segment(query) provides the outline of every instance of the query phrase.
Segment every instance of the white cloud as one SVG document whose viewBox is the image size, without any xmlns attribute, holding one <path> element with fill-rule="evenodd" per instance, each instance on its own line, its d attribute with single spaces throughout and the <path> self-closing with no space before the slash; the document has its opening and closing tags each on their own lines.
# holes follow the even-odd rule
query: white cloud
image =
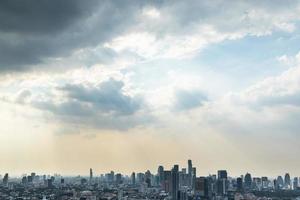
<svg viewBox="0 0 300 200">
<path fill-rule="evenodd" d="M 159 10 L 154 7 L 147 7 L 143 9 L 142 14 L 143 15 L 146 17 L 154 19 L 159 19 L 161 16 L 161 14 Z"/>
<path fill-rule="evenodd" d="M 291 67 L 291 66 L 295 66 L 300 64 L 300 52 L 298 52 L 295 56 L 291 56 L 285 55 L 285 54 L 278 57 L 277 58 L 277 59 L 281 64 Z"/>
</svg>

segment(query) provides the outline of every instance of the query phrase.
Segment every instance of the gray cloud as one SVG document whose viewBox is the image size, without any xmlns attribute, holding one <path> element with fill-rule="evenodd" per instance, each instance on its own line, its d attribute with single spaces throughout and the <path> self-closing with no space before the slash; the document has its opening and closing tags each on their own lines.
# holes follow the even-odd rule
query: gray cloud
<svg viewBox="0 0 300 200">
<path fill-rule="evenodd" d="M 150 1 L 133 1 L 121 0 L 111 1 L 107 0 L 99 1 L 93 0 L 89 1 L 71 0 L 62 1 L 58 0 L 30 0 L 26 1 L 10 0 L 2 0 L 0 4 L 0 72 L 21 71 L 41 67 L 40 63 L 46 63 L 52 58 L 63 58 L 69 56 L 79 49 L 100 45 L 124 33 L 136 30 L 150 32 L 159 38 L 169 35 L 188 35 L 194 32 L 198 24 L 211 25 L 221 33 L 226 33 L 242 31 L 246 34 L 257 34 L 267 31 L 272 31 L 275 26 L 286 25 L 297 13 L 298 1 L 275 1 L 234 1 Z M 157 21 L 150 21 L 141 17 L 142 9 L 152 6 L 156 8 L 161 12 L 161 19 Z M 85 59 L 87 65 L 91 62 L 105 62 L 115 56 L 114 52 L 104 49 L 95 58 L 92 54 L 92 60 Z M 256 18 L 260 13 L 264 13 L 263 18 Z"/>
<path fill-rule="evenodd" d="M 208 100 L 207 96 L 202 93 L 203 92 L 197 91 L 193 91 L 181 90 L 177 90 L 175 94 L 175 100 L 174 109 L 178 111 L 189 110 L 203 105 L 204 102 Z"/>
<path fill-rule="evenodd" d="M 17 96 L 15 100 L 16 102 L 21 104 L 25 103 L 26 99 L 27 99 L 31 96 L 31 92 L 28 90 L 24 90 L 20 91 L 17 95 Z"/>
<path fill-rule="evenodd" d="M 44 111 L 48 111 L 54 118 L 63 122 L 64 126 L 71 125 L 75 125 L 81 127 L 93 127 L 99 129 L 110 129 L 125 130 L 133 127 L 142 125 L 149 122 L 151 119 L 150 115 L 144 113 L 145 107 L 142 107 L 144 101 L 136 96 L 131 96 L 124 94 L 123 89 L 124 83 L 121 81 L 117 81 L 113 79 L 110 79 L 96 86 L 92 86 L 83 84 L 68 84 L 57 89 L 63 94 L 62 100 L 56 101 L 51 98 L 47 100 L 34 100 L 29 103 L 31 106 Z"/>
<path fill-rule="evenodd" d="M 85 87 L 82 85 L 72 85 L 68 84 L 60 88 L 66 95 L 68 99 L 71 99 L 77 101 L 86 103 L 90 103 L 96 108 L 101 111 L 106 112 L 113 112 L 119 114 L 129 115 L 135 113 L 140 107 L 141 102 L 136 98 L 132 98 L 129 96 L 123 94 L 122 91 L 124 84 L 123 82 L 114 80 L 115 79 L 110 79 L 107 81 L 102 83 L 96 87 Z"/>
<path fill-rule="evenodd" d="M 4 0 L 0 2 L 0 26 L 2 32 L 13 32 L 19 34 L 54 34 L 62 30 L 67 28 L 76 22 L 81 18 L 91 15 L 100 2 L 93 0 L 86 2 L 81 1 L 77 0 L 67 0 L 63 1 L 55 0 L 51 1 L 43 0 L 32 0 L 28 1 L 8 0 Z"/>
<path fill-rule="evenodd" d="M 259 106 L 276 106 L 283 105 L 296 106 L 300 106 L 300 91 L 295 92 L 297 93 L 283 95 L 271 96 L 269 96 L 259 99 L 259 101 L 255 103 Z"/>
<path fill-rule="evenodd" d="M 126 1 L 98 1 L 94 0 L 85 2 L 77 0 L 73 1 L 72 0 L 62 1 L 57 0 L 49 1 L 38 1 L 34 0 L 24 1 L 11 0 L 13 1 L 0 1 L 0 71 L 18 71 L 26 70 L 46 61 L 48 58 L 58 58 L 68 56 L 77 49 L 98 45 L 110 39 L 115 35 L 128 29 L 124 28 L 130 26 L 134 21 L 135 10 L 141 5 L 139 3 L 133 4 Z"/>
<path fill-rule="evenodd" d="M 300 89 L 299 84 L 300 78 L 300 67 L 299 65 L 288 69 L 281 74 L 277 76 L 269 77 L 255 84 L 237 96 L 234 97 L 237 102 L 243 104 L 248 105 L 253 108 L 277 107 L 284 106 L 289 106 L 300 107 Z"/>
</svg>

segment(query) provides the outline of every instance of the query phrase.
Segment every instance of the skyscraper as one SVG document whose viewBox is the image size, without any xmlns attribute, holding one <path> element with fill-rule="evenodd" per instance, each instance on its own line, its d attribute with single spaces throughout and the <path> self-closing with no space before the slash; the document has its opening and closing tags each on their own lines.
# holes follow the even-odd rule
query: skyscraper
<svg viewBox="0 0 300 200">
<path fill-rule="evenodd" d="M 278 176 L 277 179 L 278 190 L 279 189 L 281 189 L 283 187 L 284 183 L 282 176 Z"/>
<path fill-rule="evenodd" d="M 293 188 L 294 190 L 298 189 L 299 184 L 298 177 L 295 177 L 293 181 Z"/>
<path fill-rule="evenodd" d="M 189 159 L 188 162 L 188 172 L 189 186 L 192 187 L 192 168 L 193 168 L 192 164 L 192 160 Z"/>
<path fill-rule="evenodd" d="M 238 177 L 236 181 L 237 181 L 237 191 L 241 192 L 242 190 L 243 192 L 243 179 L 240 177 Z"/>
<path fill-rule="evenodd" d="M 252 178 L 250 173 L 246 173 L 244 180 L 245 184 L 244 183 L 244 187 L 246 190 L 250 190 L 252 185 Z"/>
<path fill-rule="evenodd" d="M 163 185 L 163 189 L 166 191 L 164 192 L 170 193 L 172 189 L 171 190 L 172 180 L 172 175 L 171 171 L 167 170 L 168 171 L 164 171 L 164 176 Z"/>
<path fill-rule="evenodd" d="M 89 179 L 91 185 L 93 177 L 93 172 L 91 167 L 90 169 L 90 178 Z"/>
<path fill-rule="evenodd" d="M 178 200 L 179 183 L 179 167 L 178 165 L 174 165 L 174 166 L 171 172 L 172 180 L 171 188 L 172 188 L 171 194 L 172 198 L 172 200 Z"/>
<path fill-rule="evenodd" d="M 191 177 L 192 182 L 191 187 L 193 191 L 195 190 L 195 186 L 196 176 L 196 167 L 193 167 L 192 170 L 192 179 Z"/>
<path fill-rule="evenodd" d="M 290 186 L 291 182 L 289 173 L 286 173 L 284 179 L 284 185 L 286 188 L 290 188 Z"/>
<path fill-rule="evenodd" d="M 163 166 L 159 166 L 158 169 L 158 175 L 159 183 L 161 186 L 163 181 L 163 177 L 164 167 Z"/>
<path fill-rule="evenodd" d="M 151 187 L 151 179 L 152 175 L 150 171 L 151 170 L 147 170 L 145 173 L 145 181 L 148 187 Z"/>
<path fill-rule="evenodd" d="M 136 184 L 136 180 L 134 179 L 136 179 L 135 174 L 135 172 L 132 172 L 131 179 L 131 184 L 134 185 Z"/>
<path fill-rule="evenodd" d="M 122 175 L 119 173 L 117 173 L 116 176 L 116 184 L 121 184 L 122 182 Z"/>
<path fill-rule="evenodd" d="M 225 170 L 219 170 L 218 173 L 217 188 L 217 193 L 220 195 L 226 195 L 227 193 L 228 188 L 227 177 L 227 171 Z"/>
<path fill-rule="evenodd" d="M 262 177 L 262 188 L 267 188 L 268 186 L 269 180 L 268 182 L 268 177 L 264 177 L 266 176 Z"/>
<path fill-rule="evenodd" d="M 208 195 L 208 179 L 205 177 L 200 177 L 195 179 L 195 193 L 198 197 L 198 195 L 201 197 L 207 197 Z"/>
<path fill-rule="evenodd" d="M 8 174 L 7 172 L 4 176 L 3 180 L 3 184 L 6 185 L 8 184 L 8 177 L 9 179 Z"/>
</svg>

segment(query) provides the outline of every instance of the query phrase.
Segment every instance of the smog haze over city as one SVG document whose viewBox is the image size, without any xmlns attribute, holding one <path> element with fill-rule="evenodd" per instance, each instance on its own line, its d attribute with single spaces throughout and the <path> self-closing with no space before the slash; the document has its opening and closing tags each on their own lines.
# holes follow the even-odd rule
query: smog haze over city
<svg viewBox="0 0 300 200">
<path fill-rule="evenodd" d="M 21 184 L 28 189 L 28 183 L 46 184 L 48 188 L 58 188 L 57 180 L 65 180 L 59 184 L 72 183 L 75 178 L 85 190 L 93 186 L 89 191 L 97 198 L 104 194 L 93 194 L 100 188 L 111 187 L 117 191 L 117 199 L 125 199 L 125 186 L 141 189 L 139 199 L 155 199 L 152 195 L 160 195 L 173 200 L 198 199 L 197 184 L 216 184 L 216 190 L 209 188 L 198 198 L 231 198 L 229 191 L 249 192 L 266 190 L 268 192 L 289 191 L 297 192 L 300 169 L 300 134 L 300 0 L 158 0 L 0 0 L 0 158 L 0 191 Z M 252 185 L 258 181 L 254 177 L 259 177 L 261 186 Z M 133 171 L 137 177 L 132 179 Z M 232 176 L 236 182 L 230 182 Z"/>
</svg>

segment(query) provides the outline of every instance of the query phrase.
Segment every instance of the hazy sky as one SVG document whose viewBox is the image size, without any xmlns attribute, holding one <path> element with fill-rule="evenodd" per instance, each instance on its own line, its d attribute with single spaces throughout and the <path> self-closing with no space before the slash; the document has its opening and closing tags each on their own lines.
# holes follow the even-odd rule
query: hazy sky
<svg viewBox="0 0 300 200">
<path fill-rule="evenodd" d="M 300 1 L 278 0 L 211 0 L 207 1 L 191 0 L 155 0 L 151 1 L 131 0 L 63 0 L 0 0 L 0 159 L 0 174 L 7 172 L 18 175 L 34 171 L 38 173 L 86 174 L 91 166 L 96 174 L 113 170 L 127 173 L 150 170 L 155 173 L 159 164 L 169 167 L 176 163 L 186 168 L 187 159 L 192 159 L 197 168 L 197 175 L 213 174 L 219 169 L 227 169 L 230 175 L 238 175 L 250 172 L 256 175 L 268 175 L 275 176 L 289 172 L 294 176 L 300 176 L 300 132 Z"/>
</svg>

